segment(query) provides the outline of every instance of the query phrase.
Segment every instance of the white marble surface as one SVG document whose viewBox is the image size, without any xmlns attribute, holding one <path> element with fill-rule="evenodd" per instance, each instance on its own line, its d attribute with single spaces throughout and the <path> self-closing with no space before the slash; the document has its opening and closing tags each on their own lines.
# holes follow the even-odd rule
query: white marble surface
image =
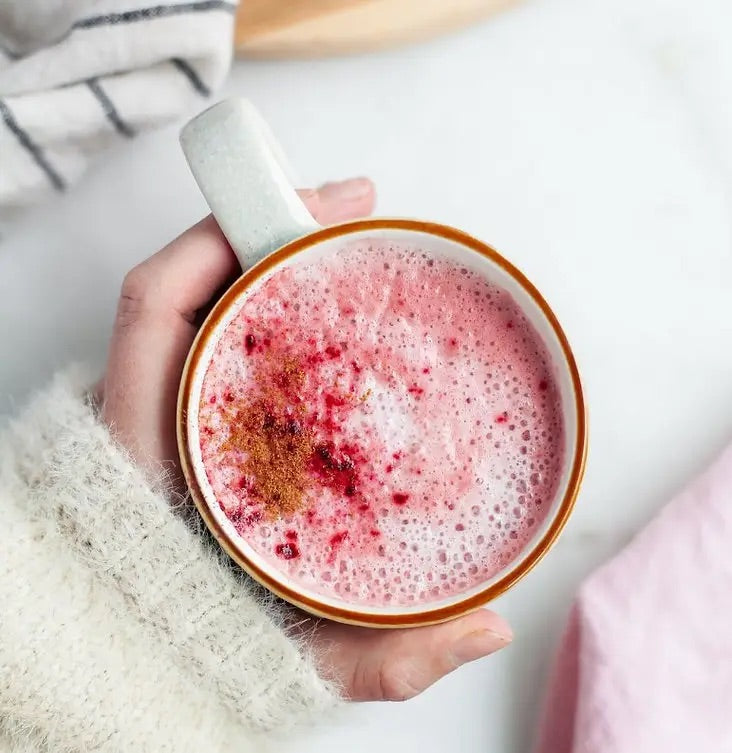
<svg viewBox="0 0 732 753">
<path fill-rule="evenodd" d="M 426 217 L 461 226 L 495 244 L 530 275 L 553 304 L 570 335 L 582 367 L 591 413 L 590 463 L 577 511 L 560 543 L 535 572 L 495 605 L 515 624 L 516 640 L 507 651 L 464 669 L 409 704 L 353 707 L 343 718 L 297 738 L 298 753 L 519 752 L 530 747 L 548 665 L 575 587 L 588 571 L 614 551 L 732 436 L 732 103 L 732 5 L 726 0 L 547 0 L 527 4 L 473 30 L 421 46 L 369 56 L 314 62 L 237 64 L 226 92 L 247 94 L 261 107 L 308 183 L 364 172 L 378 181 L 380 213 Z M 179 153 L 175 127 L 119 147 L 75 192 L 34 211 L 10 229 L 0 247 L 0 407 L 4 413 L 72 356 L 102 359 L 122 273 L 206 211 Z"/>
</svg>

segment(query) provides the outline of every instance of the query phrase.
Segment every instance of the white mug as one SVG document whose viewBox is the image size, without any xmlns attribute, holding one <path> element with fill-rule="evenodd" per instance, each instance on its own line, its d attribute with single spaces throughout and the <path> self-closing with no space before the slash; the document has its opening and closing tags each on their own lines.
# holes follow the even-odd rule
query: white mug
<svg viewBox="0 0 732 753">
<path fill-rule="evenodd" d="M 491 247 L 457 229 L 435 223 L 405 219 L 374 218 L 348 222 L 330 227 L 319 227 L 291 185 L 283 154 L 257 110 L 246 100 L 234 99 L 218 103 L 192 120 L 182 131 L 181 140 L 189 165 L 218 222 L 242 265 L 243 274 L 215 305 L 194 342 L 183 373 L 179 395 L 177 427 L 181 463 L 191 494 L 205 523 L 229 555 L 256 580 L 287 601 L 317 616 L 372 627 L 399 627 L 431 624 L 466 614 L 506 591 L 528 572 L 551 547 L 567 521 L 581 485 L 587 448 L 586 413 L 579 373 L 569 343 L 552 310 L 534 285 L 517 269 Z M 466 266 L 510 293 L 544 343 L 553 364 L 561 400 L 565 434 L 565 449 L 560 481 L 546 517 L 522 552 L 493 578 L 465 592 L 432 602 L 410 606 L 367 606 L 324 596 L 294 582 L 260 555 L 236 530 L 219 506 L 206 475 L 199 440 L 198 411 L 204 376 L 219 338 L 252 291 L 282 267 L 337 252 L 344 242 L 369 238 L 411 244 Z"/>
</svg>

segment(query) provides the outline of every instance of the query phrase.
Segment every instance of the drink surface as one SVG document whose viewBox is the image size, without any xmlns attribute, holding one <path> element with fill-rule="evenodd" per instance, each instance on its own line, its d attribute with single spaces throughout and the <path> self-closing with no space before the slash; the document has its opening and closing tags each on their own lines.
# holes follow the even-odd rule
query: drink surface
<svg viewBox="0 0 732 753">
<path fill-rule="evenodd" d="M 415 248 L 377 241 L 352 243 L 327 258 L 282 268 L 254 290 L 222 335 L 204 378 L 199 411 L 200 443 L 206 474 L 219 504 L 240 535 L 289 580 L 319 594 L 361 605 L 412 605 L 437 601 L 466 591 L 493 577 L 521 553 L 546 516 L 559 482 L 564 452 L 564 431 L 559 393 L 547 348 L 510 295 L 471 270 Z"/>
</svg>

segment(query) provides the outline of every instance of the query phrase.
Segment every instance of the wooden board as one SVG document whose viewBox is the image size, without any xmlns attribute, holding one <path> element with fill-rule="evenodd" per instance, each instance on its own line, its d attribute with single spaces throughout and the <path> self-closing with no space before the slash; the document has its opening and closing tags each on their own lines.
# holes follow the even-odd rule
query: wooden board
<svg viewBox="0 0 732 753">
<path fill-rule="evenodd" d="M 242 0 L 237 14 L 235 46 L 237 54 L 243 57 L 313 57 L 360 52 L 416 41 L 460 28 L 514 4 L 518 0 Z"/>
</svg>

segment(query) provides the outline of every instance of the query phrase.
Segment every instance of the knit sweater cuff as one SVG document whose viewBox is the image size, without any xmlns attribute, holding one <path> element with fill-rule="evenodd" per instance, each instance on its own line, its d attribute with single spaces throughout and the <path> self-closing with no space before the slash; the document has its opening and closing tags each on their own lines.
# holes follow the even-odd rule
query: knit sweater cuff
<svg viewBox="0 0 732 753">
<path fill-rule="evenodd" d="M 136 617 L 154 627 L 164 642 L 172 644 L 183 663 L 195 674 L 197 683 L 207 684 L 252 729 L 286 728 L 337 704 L 337 691 L 318 677 L 309 647 L 287 636 L 271 601 L 244 577 L 234 573 L 218 552 L 172 509 L 166 496 L 154 490 L 96 417 L 84 394 L 89 378 L 78 368 L 57 378 L 50 389 L 38 397 L 11 428 L 16 473 L 31 490 L 31 515 L 52 519 L 73 553 L 101 580 L 122 592 Z"/>
</svg>

